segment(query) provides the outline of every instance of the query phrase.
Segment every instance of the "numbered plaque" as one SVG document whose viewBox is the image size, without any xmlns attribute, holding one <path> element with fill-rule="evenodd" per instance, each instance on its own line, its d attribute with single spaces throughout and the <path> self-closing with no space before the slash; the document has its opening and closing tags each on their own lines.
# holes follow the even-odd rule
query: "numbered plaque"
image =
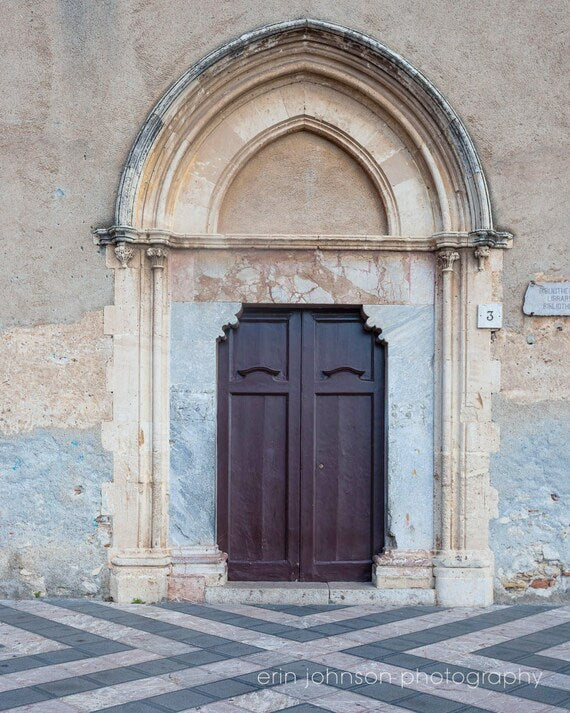
<svg viewBox="0 0 570 713">
<path fill-rule="evenodd" d="M 498 329 L 502 327 L 502 304 L 484 304 L 478 306 L 478 328 Z"/>
</svg>

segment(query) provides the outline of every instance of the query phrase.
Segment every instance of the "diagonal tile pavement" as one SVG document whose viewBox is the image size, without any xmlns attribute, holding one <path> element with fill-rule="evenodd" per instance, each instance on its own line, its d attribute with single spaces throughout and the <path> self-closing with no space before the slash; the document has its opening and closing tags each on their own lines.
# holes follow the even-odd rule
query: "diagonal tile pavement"
<svg viewBox="0 0 570 713">
<path fill-rule="evenodd" d="M 497 606 L 486 609 L 441 609 L 434 607 L 380 608 L 371 606 L 211 605 L 168 603 L 155 606 L 110 604 L 96 601 L 58 599 L 0 603 L 0 682 L 0 709 L 40 713 L 182 711 L 267 711 L 409 711 L 445 713 L 480 711 L 543 713 L 570 709 L 570 663 L 567 656 L 570 637 L 570 607 Z"/>
</svg>

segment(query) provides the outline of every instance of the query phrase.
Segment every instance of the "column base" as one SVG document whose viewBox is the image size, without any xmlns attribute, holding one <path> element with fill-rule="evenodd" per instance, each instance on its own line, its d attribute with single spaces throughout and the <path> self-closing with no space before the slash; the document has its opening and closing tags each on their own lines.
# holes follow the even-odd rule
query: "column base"
<svg viewBox="0 0 570 713">
<path fill-rule="evenodd" d="M 120 603 L 130 603 L 134 602 L 155 603 L 166 598 L 168 578 L 170 571 L 170 553 L 165 550 L 131 550 L 114 553 L 111 557 L 110 593 L 113 601 Z"/>
<path fill-rule="evenodd" d="M 172 548 L 172 569 L 168 583 L 168 599 L 177 601 L 204 602 L 206 587 L 224 586 L 227 582 L 227 555 L 219 550 L 218 545 L 178 548 Z"/>
<path fill-rule="evenodd" d="M 433 573 L 432 552 L 427 550 L 409 550 L 387 549 L 380 555 L 373 556 L 372 581 L 376 587 L 386 589 L 433 588 Z"/>
<path fill-rule="evenodd" d="M 488 551 L 447 551 L 438 553 L 434 560 L 434 571 L 435 579 L 436 599 L 438 606 L 455 607 L 485 607 L 493 604 L 493 581 L 494 563 L 492 553 Z"/>
</svg>

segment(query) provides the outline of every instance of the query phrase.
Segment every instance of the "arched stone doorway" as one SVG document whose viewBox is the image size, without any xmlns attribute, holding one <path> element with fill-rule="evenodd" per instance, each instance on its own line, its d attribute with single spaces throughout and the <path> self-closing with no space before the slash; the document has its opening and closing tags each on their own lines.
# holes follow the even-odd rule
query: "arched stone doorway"
<svg viewBox="0 0 570 713">
<path fill-rule="evenodd" d="M 498 439 L 491 418 L 491 393 L 498 389 L 498 369 L 491 357 L 489 331 L 476 329 L 476 305 L 500 299 L 502 252 L 512 237 L 493 228 L 487 187 L 477 154 L 460 120 L 435 88 L 403 59 L 369 37 L 319 21 L 299 20 L 254 31 L 208 56 L 175 83 L 150 114 L 131 151 L 119 188 L 115 225 L 96 231 L 98 243 L 108 246 L 109 265 L 116 268 L 115 305 L 107 310 L 106 325 L 115 342 L 110 387 L 114 395 L 114 421 L 104 425 L 105 443 L 114 453 L 114 480 L 107 493 L 113 518 L 112 595 L 118 601 L 154 601 L 168 595 L 202 599 L 205 586 L 224 586 L 226 561 L 215 540 L 216 343 L 238 319 L 243 304 L 359 305 L 387 349 L 387 507 L 384 551 L 376 554 L 372 579 L 380 589 L 415 591 L 420 602 L 436 599 L 443 605 L 488 604 L 492 598 L 492 558 L 488 545 L 488 521 L 495 499 L 488 480 L 488 458 Z"/>
</svg>

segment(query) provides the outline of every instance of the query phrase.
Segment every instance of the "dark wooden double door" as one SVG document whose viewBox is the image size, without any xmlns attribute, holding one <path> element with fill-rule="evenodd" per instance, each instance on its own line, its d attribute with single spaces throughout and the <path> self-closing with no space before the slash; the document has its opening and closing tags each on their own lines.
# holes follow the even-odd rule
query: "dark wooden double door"
<svg viewBox="0 0 570 713">
<path fill-rule="evenodd" d="M 221 548 L 228 553 L 229 577 L 233 580 L 256 581 L 369 581 L 372 556 L 382 548 L 384 503 L 383 450 L 384 351 L 364 325 L 358 310 L 245 308 L 238 325 L 218 347 L 218 537 Z"/>
</svg>

